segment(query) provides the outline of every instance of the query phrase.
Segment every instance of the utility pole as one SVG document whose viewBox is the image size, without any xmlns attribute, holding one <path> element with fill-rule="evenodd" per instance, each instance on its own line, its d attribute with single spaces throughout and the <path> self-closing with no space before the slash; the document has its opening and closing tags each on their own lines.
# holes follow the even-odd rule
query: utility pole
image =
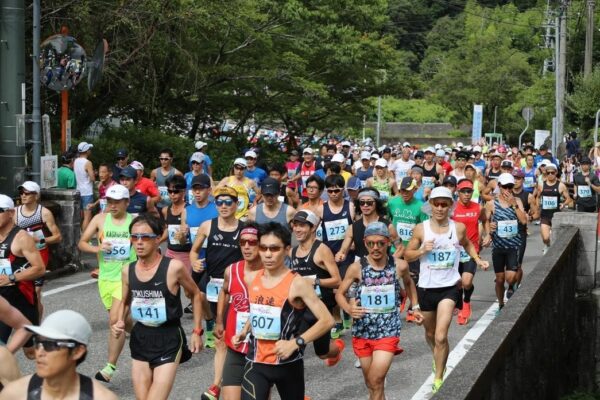
<svg viewBox="0 0 600 400">
<path fill-rule="evenodd" d="M 559 15 L 556 19 L 556 24 L 557 28 L 556 35 L 556 55 L 557 59 L 556 66 L 556 143 L 553 144 L 558 148 L 559 144 L 563 142 L 564 128 L 564 107 L 565 99 L 566 77 L 566 56 L 567 40 L 566 36 L 567 30 L 567 14 L 568 0 L 562 0 L 559 9 Z"/>
<path fill-rule="evenodd" d="M 378 106 L 377 119 L 376 138 L 376 145 L 378 149 L 380 145 L 381 120 L 381 105 L 382 97 L 378 95 Z"/>
<path fill-rule="evenodd" d="M 587 0 L 587 14 L 586 35 L 585 48 L 584 71 L 584 78 L 588 78 L 592 71 L 592 54 L 593 48 L 594 26 L 594 16 L 595 0 Z"/>
<path fill-rule="evenodd" d="M 545 13 L 545 22 L 542 26 L 545 30 L 544 39 L 544 43 L 543 48 L 548 49 L 555 49 L 554 40 L 554 35 L 552 34 L 552 30 L 557 28 L 554 22 L 553 13 L 550 7 L 550 0 L 547 0 L 547 5 Z M 544 62 L 542 75 L 545 76 L 547 72 L 555 70 L 555 60 L 551 59 L 545 59 Z"/>
</svg>

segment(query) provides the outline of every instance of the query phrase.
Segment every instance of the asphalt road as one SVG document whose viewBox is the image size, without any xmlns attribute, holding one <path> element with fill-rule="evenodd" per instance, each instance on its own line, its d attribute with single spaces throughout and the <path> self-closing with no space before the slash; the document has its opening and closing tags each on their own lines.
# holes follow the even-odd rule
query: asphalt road
<svg viewBox="0 0 600 400">
<path fill-rule="evenodd" d="M 46 315 L 57 310 L 67 308 L 80 312 L 88 319 L 93 329 L 93 335 L 87 359 L 79 368 L 80 372 L 92 376 L 106 363 L 109 330 L 106 312 L 101 303 L 95 283 L 86 271 L 48 281 L 44 290 L 49 293 L 43 299 Z M 354 360 L 349 333 L 342 337 L 347 345 L 341 362 L 336 367 L 326 367 L 323 362 L 315 356 L 311 345 L 307 348 L 305 362 L 306 394 L 313 399 L 365 399 L 368 395 L 360 369 L 354 367 Z M 396 357 L 388 374 L 386 387 L 387 399 L 411 399 L 431 374 L 432 355 L 424 339 L 424 330 L 420 326 L 404 323 L 401 335 L 401 344 L 404 348 L 404 353 Z M 198 399 L 211 382 L 213 374 L 213 350 L 206 349 L 186 363 L 180 366 L 170 399 Z M 475 277 L 475 291 L 472 298 L 473 317 L 467 326 L 460 326 L 454 321 L 450 329 L 450 345 L 452 349 L 495 301 L 493 268 L 486 271 L 478 271 Z M 117 372 L 108 387 L 123 399 L 134 399 L 131 377 L 131 359 L 127 342 L 119 360 Z M 524 266 L 526 276 L 541 257 L 541 242 L 538 226 L 530 225 L 530 232 Z M 19 362 L 24 373 L 32 373 L 35 365 L 19 354 Z M 183 320 L 184 330 L 189 333 L 193 330 L 191 316 L 186 315 Z M 491 253 L 488 248 L 481 253 L 483 258 L 490 260 Z M 429 398 L 430 394 L 419 394 L 419 398 Z M 184 306 L 188 304 L 185 298 Z M 79 286 L 68 287 L 74 284 Z"/>
</svg>

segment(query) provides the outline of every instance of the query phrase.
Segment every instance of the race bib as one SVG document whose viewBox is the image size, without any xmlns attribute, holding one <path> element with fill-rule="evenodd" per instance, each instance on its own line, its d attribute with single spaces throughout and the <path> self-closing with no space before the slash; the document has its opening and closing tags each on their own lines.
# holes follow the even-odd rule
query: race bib
<svg viewBox="0 0 600 400">
<path fill-rule="evenodd" d="M 251 313 L 247 312 L 237 312 L 236 319 L 236 325 L 235 334 L 238 335 L 243 329 Z"/>
<path fill-rule="evenodd" d="M 399 221 L 396 225 L 397 232 L 400 238 L 404 241 L 409 241 L 412 237 L 415 224 L 406 223 L 400 222 Z"/>
<path fill-rule="evenodd" d="M 267 340 L 272 340 L 274 341 L 279 340 L 281 329 L 281 308 L 272 306 L 256 304 L 250 303 L 250 317 L 253 336 L 258 339 Z"/>
<path fill-rule="evenodd" d="M 190 235 L 190 239 L 192 243 L 195 241 L 199 227 L 190 227 L 189 229 Z M 204 245 L 204 243 L 202 247 L 206 247 Z"/>
<path fill-rule="evenodd" d="M 166 314 L 165 298 L 142 298 L 134 297 L 131 302 L 131 311 L 132 319 L 148 326 L 159 326 L 167 321 Z"/>
<path fill-rule="evenodd" d="M 207 285 L 206 290 L 206 296 L 208 301 L 211 302 L 215 303 L 218 301 L 218 297 L 221 290 L 222 290 L 224 279 L 214 278 L 210 278 L 210 280 Z"/>
<path fill-rule="evenodd" d="M 9 275 L 13 274 L 12 266 L 10 260 L 8 259 L 0 259 L 0 275 Z"/>
<path fill-rule="evenodd" d="M 500 238 L 507 238 L 507 239 L 515 237 L 518 233 L 518 224 L 517 220 L 507 220 L 503 221 L 497 221 L 497 233 Z"/>
<path fill-rule="evenodd" d="M 107 199 L 100 199 L 99 201 L 100 211 L 101 213 L 105 213 L 105 212 L 107 205 Z"/>
<path fill-rule="evenodd" d="M 169 244 L 174 245 L 179 245 L 183 244 L 178 241 L 175 236 L 182 226 L 178 225 L 168 225 L 168 236 Z"/>
<path fill-rule="evenodd" d="M 390 313 L 395 311 L 395 287 L 392 283 L 388 285 L 368 286 L 362 287 L 360 298 L 361 306 L 365 308 L 368 313 Z"/>
<path fill-rule="evenodd" d="M 523 184 L 525 188 L 531 188 L 535 187 L 535 178 L 531 176 L 527 176 L 524 178 L 524 182 Z"/>
<path fill-rule="evenodd" d="M 322 298 L 322 294 L 321 292 L 320 285 L 314 285 L 314 288 L 315 292 L 319 298 Z M 312 285 L 313 281 L 314 280 L 315 280 L 317 276 L 315 275 L 311 275 L 309 276 L 305 276 L 306 279 L 307 277 L 309 281 Z"/>
<path fill-rule="evenodd" d="M 294 169 L 288 169 L 287 171 L 288 179 L 292 179 L 295 175 L 296 174 L 296 170 Z"/>
<path fill-rule="evenodd" d="M 553 196 L 542 196 L 542 209 L 545 210 L 550 210 L 557 209 L 558 207 L 558 198 Z"/>
<path fill-rule="evenodd" d="M 433 177 L 423 177 L 422 179 L 422 183 L 424 188 L 428 188 L 433 189 L 435 186 L 435 178 Z"/>
<path fill-rule="evenodd" d="M 322 241 L 323 241 L 323 232 L 322 225 L 319 225 L 316 231 L 316 236 L 317 240 Z"/>
<path fill-rule="evenodd" d="M 452 248 L 443 248 L 441 249 L 434 249 L 428 253 L 427 258 L 428 263 L 430 269 L 451 269 L 454 265 L 456 254 L 456 249 Z"/>
<path fill-rule="evenodd" d="M 159 186 L 158 189 L 161 199 L 161 201 L 166 203 L 170 203 L 170 199 L 168 193 L 168 188 L 165 186 Z"/>
<path fill-rule="evenodd" d="M 107 239 L 111 244 L 111 250 L 104 253 L 104 259 L 107 261 L 127 261 L 130 257 L 130 252 L 131 244 L 128 239 L 120 238 L 114 239 Z"/>
<path fill-rule="evenodd" d="M 461 248 L 459 262 L 463 263 L 468 262 L 469 262 L 471 258 L 468 253 L 463 249 L 465 248 Z"/>
<path fill-rule="evenodd" d="M 348 226 L 348 219 L 339 219 L 341 220 L 329 221 L 324 222 L 325 227 L 327 234 L 327 240 L 332 241 L 343 240 Z"/>
<path fill-rule="evenodd" d="M 39 240 L 41 240 L 45 238 L 45 237 L 42 230 L 40 229 L 33 231 L 27 231 L 28 234 L 34 238 L 36 238 Z M 45 243 L 40 243 L 38 242 L 40 241 L 36 242 L 36 247 L 37 249 L 41 249 L 45 248 Z"/>
<path fill-rule="evenodd" d="M 244 197 L 240 197 L 239 196 L 238 201 L 237 211 L 241 211 L 245 210 L 247 205 L 246 203 L 246 199 Z"/>
<path fill-rule="evenodd" d="M 408 170 L 397 170 L 397 177 L 401 179 L 407 176 L 408 176 Z"/>
<path fill-rule="evenodd" d="M 592 191 L 590 186 L 577 186 L 577 193 L 578 197 L 583 198 L 587 198 L 592 196 Z"/>
<path fill-rule="evenodd" d="M 187 203 L 191 205 L 194 203 L 195 197 L 192 190 L 191 189 L 187 191 Z"/>
</svg>

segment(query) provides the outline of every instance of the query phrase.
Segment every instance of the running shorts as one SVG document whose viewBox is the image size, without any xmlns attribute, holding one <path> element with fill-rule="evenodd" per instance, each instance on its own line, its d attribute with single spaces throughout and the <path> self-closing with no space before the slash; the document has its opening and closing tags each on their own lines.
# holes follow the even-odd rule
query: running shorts
<svg viewBox="0 0 600 400">
<path fill-rule="evenodd" d="M 461 275 L 465 272 L 470 273 L 473 275 L 475 275 L 477 269 L 477 265 L 475 261 L 472 259 L 468 260 L 470 261 L 459 263 L 459 274 Z"/>
<path fill-rule="evenodd" d="M 454 301 L 457 309 L 462 309 L 462 293 L 457 286 L 448 286 L 450 287 L 428 288 L 417 287 L 417 291 L 418 299 L 421 310 L 426 312 L 431 311 L 437 311 L 437 308 L 440 302 L 446 299 Z"/>
<path fill-rule="evenodd" d="M 519 248 L 509 248 L 505 249 L 501 248 L 494 248 L 492 251 L 492 260 L 495 273 L 503 273 L 506 271 L 504 270 L 516 272 L 518 270 L 519 262 L 518 263 L 519 255 Z"/>
<path fill-rule="evenodd" d="M 275 385 L 280 396 L 281 400 L 304 400 L 305 389 L 304 374 L 304 364 L 302 359 L 289 363 L 275 365 L 256 363 L 248 361 L 246 362 L 242 384 L 241 400 L 264 400 L 270 398 L 271 387 Z"/>
<path fill-rule="evenodd" d="M 190 262 L 189 252 L 183 252 L 173 251 L 169 249 L 167 249 L 164 256 L 181 261 L 184 265 L 187 271 L 191 274 L 192 270 L 191 261 Z"/>
<path fill-rule="evenodd" d="M 111 309 L 113 301 L 113 297 L 120 301 L 122 298 L 122 281 L 114 281 L 102 280 L 98 279 L 98 287 L 101 299 L 104 306 L 107 310 Z"/>
<path fill-rule="evenodd" d="M 130 337 L 130 345 L 131 357 L 135 360 L 149 363 L 151 369 L 164 364 L 176 362 L 183 363 L 187 361 L 191 358 L 191 352 L 188 348 L 185 334 L 178 321 L 171 323 L 157 327 L 152 327 L 146 326 L 140 323 L 136 323 L 132 329 Z"/>
<path fill-rule="evenodd" d="M 352 340 L 352 344 L 355 355 L 359 358 L 371 357 L 374 351 L 384 351 L 389 352 L 395 354 L 399 341 L 399 337 L 391 337 L 376 339 L 367 339 L 363 338 L 353 337 Z"/>
<path fill-rule="evenodd" d="M 243 381 L 244 371 L 245 365 L 247 361 L 244 354 L 233 350 L 228 347 L 223 370 L 227 372 L 223 374 L 222 382 L 222 386 L 241 386 Z"/>
</svg>

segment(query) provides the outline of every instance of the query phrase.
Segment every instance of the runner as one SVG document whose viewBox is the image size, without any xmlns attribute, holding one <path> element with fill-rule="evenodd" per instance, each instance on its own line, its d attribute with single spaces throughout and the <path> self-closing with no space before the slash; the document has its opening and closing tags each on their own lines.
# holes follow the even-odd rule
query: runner
<svg viewBox="0 0 600 400">
<path fill-rule="evenodd" d="M 513 195 L 518 197 L 522 202 L 524 209 L 528 216 L 528 222 L 538 217 L 539 212 L 539 208 L 534 195 L 526 191 L 524 187 L 525 173 L 520 169 L 516 169 L 512 172 L 515 179 L 515 185 L 513 189 Z M 518 267 L 516 283 L 509 287 L 507 294 L 513 295 L 509 292 L 513 292 L 520 286 L 523 275 L 522 265 L 527 243 L 528 231 L 527 224 L 523 224 L 519 223 L 519 232 L 521 239 L 521 246 L 519 250 Z"/>
<path fill-rule="evenodd" d="M 307 178 L 305 188 L 308 194 L 306 202 L 302 204 L 301 209 L 307 209 L 311 211 L 318 216 L 321 216 L 323 213 L 323 208 L 324 202 L 321 197 L 322 194 L 325 187 L 325 183 L 324 180 L 315 175 L 313 175 Z M 316 234 L 317 239 L 323 241 L 323 233 L 322 224 L 319 224 L 317 229 Z"/>
<path fill-rule="evenodd" d="M 217 186 L 218 188 L 223 187 L 231 187 L 236 191 L 237 205 L 237 210 L 235 216 L 238 219 L 244 220 L 247 216 L 249 208 L 251 207 L 250 202 L 250 192 L 258 193 L 258 188 L 253 180 L 244 176 L 244 173 L 247 167 L 247 161 L 243 158 L 238 158 L 234 160 L 233 169 L 233 175 L 232 175 L 221 180 Z"/>
<path fill-rule="evenodd" d="M 0 349 L 6 348 L 9 352 L 14 353 L 24 345 L 29 339 L 31 335 L 25 330 L 25 326 L 32 323 L 17 309 L 9 304 L 7 300 L 4 297 L 0 296 L 0 322 L 13 329 L 14 330 L 8 342 L 4 347 L 0 346 Z M 2 360 L 0 358 L 0 365 Z"/>
<path fill-rule="evenodd" d="M 331 313 L 336 304 L 334 293 L 341 281 L 338 268 L 330 249 L 316 238 L 315 234 L 319 219 L 315 214 L 308 210 L 303 210 L 296 213 L 292 220 L 293 232 L 299 245 L 291 249 L 289 255 L 291 259 L 291 270 L 306 278 L 309 283 L 313 286 L 317 294 Z M 331 340 L 328 332 L 313 341 L 315 353 L 318 357 L 324 360 L 326 365 L 333 366 L 337 364 L 341 358 L 345 345 L 342 339 Z M 304 325 L 299 332 L 304 332 L 316 322 L 316 317 L 307 309 L 304 314 Z"/>
<path fill-rule="evenodd" d="M 190 160 L 190 171 L 185 173 L 184 178 L 185 178 L 186 186 L 187 191 L 186 192 L 185 202 L 188 204 L 192 204 L 194 201 L 194 196 L 192 188 L 192 182 L 193 178 L 203 173 L 205 158 L 204 154 L 200 152 L 196 152 L 191 155 Z"/>
<path fill-rule="evenodd" d="M 367 180 L 373 178 L 374 172 L 373 165 L 372 167 L 370 162 L 371 154 L 367 151 L 363 151 L 360 156 L 361 160 L 361 164 L 359 168 L 357 168 L 354 175 L 358 177 L 361 182 L 362 187 L 366 187 L 367 183 Z"/>
<path fill-rule="evenodd" d="M 73 168 L 74 165 L 73 154 L 67 151 L 61 155 L 61 167 L 57 171 L 57 188 L 62 189 L 76 189 L 76 177 Z"/>
<path fill-rule="evenodd" d="M 50 210 L 40 204 L 41 189 L 39 185 L 32 181 L 25 181 L 18 189 L 21 201 L 21 205 L 16 209 L 15 218 L 15 224 L 26 231 L 34 240 L 45 266 L 48 266 L 49 256 L 49 250 L 48 245 L 60 243 L 62 239 L 61 233 Z M 41 301 L 41 292 L 44 281 L 43 277 L 35 281 L 35 287 L 39 318 L 43 316 L 43 305 Z"/>
<path fill-rule="evenodd" d="M 4 297 L 10 305 L 17 309 L 28 320 L 37 325 L 39 321 L 37 298 L 33 282 L 45 274 L 46 266 L 41 257 L 34 240 L 27 232 L 14 224 L 15 215 L 15 209 L 13 200 L 7 196 L 0 194 L 0 296 Z M 13 327 L 0 322 L 0 342 L 7 343 L 12 331 Z M 25 345 L 25 353 L 30 359 L 32 355 L 31 348 L 33 344 L 30 339 Z"/>
<path fill-rule="evenodd" d="M 127 212 L 134 217 L 138 216 L 139 214 L 148 212 L 157 216 L 158 214 L 153 202 L 151 198 L 136 190 L 136 186 L 137 172 L 133 167 L 129 166 L 122 170 L 120 179 L 121 185 L 128 190 L 128 203 Z"/>
<path fill-rule="evenodd" d="M 456 156 L 453 171 L 449 174 L 456 178 L 458 182 L 459 181 L 466 178 L 465 173 L 465 167 L 469 158 L 469 153 L 464 151 L 459 151 Z"/>
<path fill-rule="evenodd" d="M 142 163 L 138 161 L 134 161 L 129 165 L 136 170 L 137 177 L 135 185 L 136 190 L 147 196 L 151 199 L 153 204 L 157 204 L 161 199 L 161 195 L 154 181 L 144 176 L 144 167 Z"/>
<path fill-rule="evenodd" d="M 121 271 L 124 266 L 136 260 L 135 249 L 131 248 L 129 227 L 133 218 L 127 211 L 129 203 L 130 190 L 121 185 L 114 185 L 107 190 L 107 213 L 97 214 L 82 235 L 78 244 L 79 249 L 83 252 L 97 254 L 99 267 L 98 288 L 101 300 L 109 315 L 109 329 L 118 321 L 118 310 L 122 300 L 122 294 Z M 110 333 L 108 343 L 108 361 L 106 366 L 96 374 L 95 378 L 104 382 L 109 382 L 114 376 L 118 359 L 124 345 L 125 336 L 123 335 L 117 338 Z M 98 239 L 98 245 L 94 246 L 90 242 L 95 235 Z"/>
<path fill-rule="evenodd" d="M 444 170 L 441 165 L 436 163 L 434 159 L 435 151 L 432 147 L 429 147 L 424 150 L 423 176 L 423 184 L 425 188 L 433 189 L 436 186 L 443 180 L 444 174 Z"/>
<path fill-rule="evenodd" d="M 40 326 L 27 326 L 28 330 L 35 334 L 33 342 L 35 346 L 36 373 L 16 380 L 5 386 L 0 393 L 0 399 L 4 400 L 27 399 L 96 399 L 117 400 L 117 396 L 98 382 L 93 380 L 86 376 L 77 373 L 76 367 L 85 360 L 92 332 L 92 328 L 82 315 L 70 310 L 60 310 L 48 316 Z"/>
<path fill-rule="evenodd" d="M 258 188 L 264 179 L 268 176 L 265 170 L 256 166 L 258 156 L 255 151 L 251 150 L 245 153 L 244 157 L 247 163 L 247 167 L 244 172 L 244 176 L 248 178 L 253 180 Z M 259 198 L 255 201 L 258 202 Z"/>
<path fill-rule="evenodd" d="M 558 171 L 557 167 L 554 163 L 545 164 L 546 180 L 538 184 L 537 188 L 538 204 L 541 204 L 540 221 L 541 225 L 540 227 L 541 235 L 544 245 L 542 253 L 545 255 L 550 245 L 550 237 L 552 224 L 552 220 L 554 213 L 573 203 L 565 184 L 559 181 L 557 177 Z M 564 202 L 561 202 L 561 195 L 564 199 Z"/>
<path fill-rule="evenodd" d="M 106 190 L 110 187 L 118 183 L 118 182 L 113 179 L 112 171 L 107 164 L 104 163 L 99 165 L 98 173 L 99 177 L 98 194 L 98 200 L 88 205 L 88 208 L 93 211 L 97 207 L 99 207 L 99 211 L 102 213 L 106 211 Z M 119 174 L 115 179 L 119 179 Z"/>
<path fill-rule="evenodd" d="M 375 161 L 375 171 L 374 176 L 366 180 L 366 187 L 374 187 L 379 193 L 381 200 L 385 203 L 393 196 L 397 194 L 397 184 L 394 178 L 391 177 L 387 168 L 389 163 L 384 159 L 382 158 Z"/>
<path fill-rule="evenodd" d="M 401 182 L 402 178 L 410 176 L 410 168 L 416 163 L 410 159 L 411 154 L 411 150 L 410 145 L 406 146 L 403 145 L 402 151 L 401 158 L 397 159 L 388 169 L 395 174 L 395 178 L 396 182 Z"/>
<path fill-rule="evenodd" d="M 488 187 L 491 181 L 496 179 L 503 172 L 500 168 L 503 157 L 500 153 L 497 152 L 492 154 L 490 159 L 489 166 L 485 171 L 484 175 L 487 181 Z"/>
<path fill-rule="evenodd" d="M 119 179 L 121 171 L 128 165 L 128 151 L 125 149 L 118 149 L 115 155 L 116 163 L 112 165 L 112 167 L 107 168 L 110 170 L 111 178 L 116 182 L 114 183 L 119 183 Z"/>
<path fill-rule="evenodd" d="M 300 204 L 300 200 L 298 191 L 300 184 L 293 178 L 296 176 L 297 172 L 300 167 L 299 154 L 297 150 L 292 150 L 289 156 L 289 160 L 284 164 L 287 171 L 287 181 L 286 196 L 288 199 L 288 203 L 294 207 L 296 207 Z"/>
<path fill-rule="evenodd" d="M 167 240 L 167 250 L 165 254 L 166 257 L 180 261 L 184 266 L 191 278 L 192 269 L 189 255 L 191 248 L 191 244 L 189 236 L 189 229 L 187 224 L 186 201 L 187 188 L 185 178 L 179 175 L 175 175 L 165 181 L 171 204 L 161 210 L 162 218 L 167 223 L 167 228 L 164 232 L 163 240 Z"/>
<path fill-rule="evenodd" d="M 439 181 L 442 181 L 445 177 L 449 175 L 453 168 L 451 164 L 446 160 L 446 153 L 443 149 L 439 149 L 436 151 L 436 155 L 437 165 L 439 166 L 443 169 L 444 173 L 443 176 L 440 176 Z"/>
<path fill-rule="evenodd" d="M 89 159 L 93 145 L 86 142 L 80 142 L 77 147 L 79 155 L 74 162 L 74 171 L 77 183 L 77 190 L 79 190 L 81 197 L 81 207 L 82 215 L 81 230 L 84 232 L 92 217 L 92 212 L 86 207 L 94 201 L 93 185 L 95 181 L 95 175 L 92 163 Z"/>
<path fill-rule="evenodd" d="M 399 247 L 393 257 L 388 257 L 388 250 L 391 245 L 390 234 L 387 224 L 377 221 L 369 223 L 364 232 L 364 242 L 369 254 L 350 266 L 336 294 L 336 299 L 341 308 L 355 319 L 352 326 L 352 343 L 355 355 L 359 358 L 365 382 L 369 392 L 369 399 L 376 400 L 385 399 L 384 389 L 385 379 L 398 346 L 401 323 L 399 311 L 400 301 L 400 279 L 402 279 L 411 301 L 415 306 L 415 320 L 420 324 L 423 318 L 417 307 L 417 297 L 414 284 L 408 273 L 408 264 L 399 257 L 403 249 Z M 352 284 L 358 285 L 355 296 L 355 301 L 350 302 L 345 298 Z"/>
<path fill-rule="evenodd" d="M 421 201 L 425 201 L 429 194 L 431 190 L 430 188 L 426 188 L 423 184 L 422 180 L 423 176 L 423 169 L 420 165 L 414 164 L 410 171 L 410 176 L 415 182 L 417 188 L 414 194 L 415 198 Z"/>
<path fill-rule="evenodd" d="M 480 250 L 480 245 L 479 222 L 487 224 L 485 210 L 479 203 L 472 200 L 474 190 L 473 182 L 467 179 L 463 179 L 458 182 L 457 188 L 460 195 L 453 211 L 452 220 L 462 223 L 466 228 L 466 235 L 479 255 Z M 471 315 L 471 307 L 470 303 L 472 294 L 474 290 L 473 279 L 476 272 L 477 266 L 474 260 L 461 247 L 459 265 L 459 272 L 461 276 L 462 286 L 459 302 L 462 300 L 462 308 L 457 315 L 457 323 L 460 325 L 465 325 L 469 322 Z M 486 232 L 490 228 L 484 227 Z"/>
<path fill-rule="evenodd" d="M 468 239 L 465 226 L 449 219 L 449 210 L 453 203 L 453 196 L 449 188 L 439 187 L 432 190 L 429 200 L 432 210 L 431 219 L 417 225 L 414 229 L 412 238 L 404 254 L 405 260 L 410 262 L 419 259 L 421 271 L 417 287 L 418 299 L 418 305 L 413 306 L 413 310 L 422 310 L 426 340 L 433 353 L 434 360 L 433 364 L 434 376 L 432 390 L 435 394 L 442 385 L 449 351 L 448 332 L 454 308 L 460 308 L 460 293 L 457 285 L 460 281 L 461 277 L 458 271 L 459 258 L 458 246 L 462 246 L 476 264 L 484 269 L 488 269 L 488 262 L 481 259 L 478 255 L 474 246 Z"/>
<path fill-rule="evenodd" d="M 287 229 L 289 230 L 289 223 L 294 215 L 296 210 L 292 207 L 279 201 L 280 185 L 278 181 L 268 176 L 261 184 L 261 194 L 262 192 L 264 202 L 259 204 L 251 209 L 248 214 L 248 220 L 255 221 L 260 225 L 269 221 L 274 221 L 279 223 Z"/>
<path fill-rule="evenodd" d="M 311 284 L 285 266 L 285 259 L 290 249 L 291 234 L 279 224 L 272 222 L 262 226 L 259 232 L 259 250 L 264 269 L 259 271 L 250 286 L 250 316 L 242 331 L 231 340 L 234 346 L 241 344 L 251 330 L 252 332 L 242 386 L 242 400 L 268 400 L 271 388 L 274 384 L 282 400 L 303 400 L 305 391 L 303 354 L 305 346 L 328 332 L 335 324 L 326 307 L 318 298 Z M 303 333 L 299 335 L 305 309 L 309 309 L 316 318 L 316 323 Z"/>
<path fill-rule="evenodd" d="M 308 201 L 308 196 L 307 189 L 308 181 L 307 183 L 308 178 L 314 174 L 318 168 L 317 167 L 317 163 L 314 158 L 313 150 L 310 148 L 306 148 L 303 152 L 303 161 L 299 167 L 296 175 L 291 181 L 299 181 L 299 188 L 301 188 L 301 202 L 304 203 Z"/>
<path fill-rule="evenodd" d="M 524 173 L 524 177 L 523 190 L 529 193 L 533 193 L 536 186 L 536 169 L 534 166 L 534 158 L 532 154 L 528 154 L 525 159 L 526 165 L 521 169 Z"/>
<path fill-rule="evenodd" d="M 225 269 L 223 288 L 219 295 L 217 310 L 215 336 L 220 339 L 224 339 L 227 349 L 223 370 L 227 372 L 223 374 L 222 387 L 223 400 L 239 400 L 241 396 L 241 388 L 248 349 L 248 343 L 244 342 L 235 347 L 232 340 L 235 335 L 240 333 L 246 322 L 250 311 L 248 288 L 254 279 L 258 271 L 263 268 L 258 249 L 258 224 L 250 222 L 245 224 L 240 234 L 240 244 L 243 260 L 230 265 Z M 213 396 L 213 400 L 219 398 Z"/>
<path fill-rule="evenodd" d="M 522 239 L 519 230 L 518 224 L 527 224 L 527 214 L 519 197 L 515 197 L 512 191 L 515 185 L 515 180 L 512 174 L 503 173 L 497 179 L 500 190 L 494 201 L 486 203 L 486 219 L 491 222 L 484 238 L 484 245 L 489 244 L 491 238 L 493 243 L 492 258 L 495 275 L 495 289 L 499 304 L 498 313 L 504 308 L 505 281 L 509 287 L 515 284 L 517 279 L 519 251 Z"/>
<path fill-rule="evenodd" d="M 183 175 L 181 172 L 172 166 L 173 156 L 173 150 L 166 148 L 160 151 L 159 159 L 161 166 L 151 171 L 150 179 L 156 183 L 161 199 L 156 205 L 160 210 L 170 204 L 170 200 L 167 191 L 166 180 L 175 175 Z"/>
<path fill-rule="evenodd" d="M 122 299 L 117 311 L 117 321 L 112 327 L 112 333 L 117 338 L 125 335 L 126 310 L 130 310 L 130 316 L 135 322 L 130 334 L 130 348 L 132 360 L 132 378 L 135 394 L 138 399 L 167 399 L 174 383 L 178 365 L 191 359 L 191 352 L 198 353 L 202 348 L 202 339 L 200 293 L 193 281 L 185 265 L 178 260 L 162 256 L 159 252 L 159 246 L 166 227 L 164 222 L 148 214 L 135 217 L 130 226 L 130 234 L 138 259 L 122 269 Z M 194 326 L 188 350 L 185 333 L 182 328 L 180 319 L 183 314 L 180 293 L 181 286 L 194 303 Z M 166 180 L 167 188 L 170 182 L 182 180 L 185 187 L 184 178 L 176 175 Z M 181 198 L 175 199 L 181 204 Z"/>
<path fill-rule="evenodd" d="M 600 193 L 600 181 L 596 175 L 591 173 L 591 160 L 587 157 L 583 157 L 580 162 L 581 171 L 574 176 L 574 193 L 576 201 L 576 209 L 580 212 L 596 212 L 598 200 L 597 193 Z"/>
</svg>

